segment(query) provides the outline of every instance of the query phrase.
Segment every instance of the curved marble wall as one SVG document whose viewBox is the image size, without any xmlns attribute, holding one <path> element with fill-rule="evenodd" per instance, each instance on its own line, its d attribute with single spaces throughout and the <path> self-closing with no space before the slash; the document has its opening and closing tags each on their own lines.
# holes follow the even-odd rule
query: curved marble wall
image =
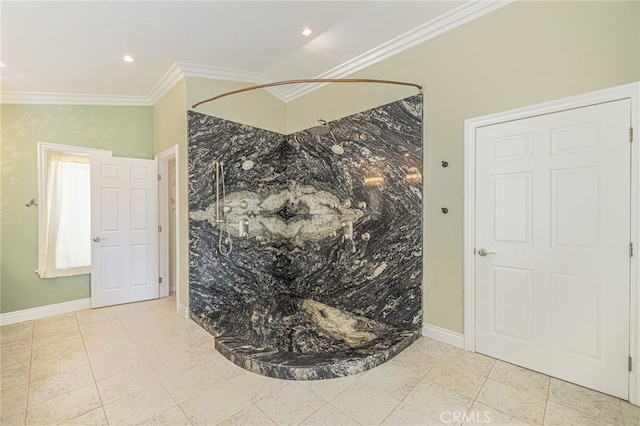
<svg viewBox="0 0 640 426">
<path fill-rule="evenodd" d="M 300 380 L 336 377 L 358 373 L 386 361 L 419 337 L 422 321 L 421 302 L 422 258 L 422 95 L 418 95 L 328 123 L 333 135 L 314 136 L 308 131 L 283 135 L 190 111 L 188 115 L 189 135 L 190 306 L 192 318 L 215 336 L 216 347 L 228 358 L 251 371 L 275 377 Z M 226 203 L 231 209 L 224 224 L 215 223 L 215 160 L 225 163 Z M 220 230 L 232 233 L 232 254 L 223 257 L 217 248 Z M 248 223 L 248 236 L 239 238 L 239 222 Z M 353 227 L 353 240 L 342 237 L 349 225 Z"/>
</svg>

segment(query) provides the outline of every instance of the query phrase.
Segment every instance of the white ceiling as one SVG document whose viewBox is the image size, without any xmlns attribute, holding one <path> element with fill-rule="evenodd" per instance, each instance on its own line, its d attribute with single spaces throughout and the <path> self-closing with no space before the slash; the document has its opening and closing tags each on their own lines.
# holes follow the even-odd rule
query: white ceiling
<svg viewBox="0 0 640 426">
<path fill-rule="evenodd" d="M 0 4 L 1 61 L 5 66 L 0 69 L 2 102 L 48 100 L 57 102 L 65 99 L 102 100 L 117 103 L 150 104 L 168 88 L 177 75 L 193 75 L 258 83 L 304 78 L 341 78 L 422 41 L 491 11 L 504 4 L 486 0 L 406 1 L 49 1 L 43 2 L 2 0 Z M 304 89 L 294 86 L 282 86 L 274 92 L 285 101 L 305 93 Z M 305 38 L 300 32 L 307 26 L 314 32 Z M 127 53 L 137 60 L 126 64 L 122 59 Z"/>
</svg>

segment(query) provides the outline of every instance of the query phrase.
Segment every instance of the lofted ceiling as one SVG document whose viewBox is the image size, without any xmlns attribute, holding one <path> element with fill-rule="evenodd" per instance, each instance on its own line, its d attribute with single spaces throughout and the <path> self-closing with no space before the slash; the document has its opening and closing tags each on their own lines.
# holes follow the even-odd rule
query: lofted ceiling
<svg viewBox="0 0 640 426">
<path fill-rule="evenodd" d="M 341 78 L 418 43 L 502 6 L 503 2 L 485 0 L 407 1 L 42 1 L 2 1 L 0 5 L 0 87 L 2 102 L 49 103 L 68 101 L 91 103 L 150 104 L 160 97 L 179 76 L 187 75 L 257 83 L 305 78 Z M 286 101 L 304 94 L 306 89 L 299 86 L 281 86 L 272 92 Z M 131 64 L 123 61 L 125 54 L 136 59 Z M 313 31 L 308 37 L 300 33 L 307 27 Z"/>
</svg>

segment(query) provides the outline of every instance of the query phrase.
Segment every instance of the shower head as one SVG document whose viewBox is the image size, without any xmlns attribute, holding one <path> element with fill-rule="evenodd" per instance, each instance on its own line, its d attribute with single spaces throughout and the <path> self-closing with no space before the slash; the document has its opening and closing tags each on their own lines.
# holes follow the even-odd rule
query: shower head
<svg viewBox="0 0 640 426">
<path fill-rule="evenodd" d="M 318 119 L 318 125 L 313 127 L 309 129 L 312 135 L 324 135 L 330 132 L 330 129 L 326 121 L 322 119 Z"/>
</svg>

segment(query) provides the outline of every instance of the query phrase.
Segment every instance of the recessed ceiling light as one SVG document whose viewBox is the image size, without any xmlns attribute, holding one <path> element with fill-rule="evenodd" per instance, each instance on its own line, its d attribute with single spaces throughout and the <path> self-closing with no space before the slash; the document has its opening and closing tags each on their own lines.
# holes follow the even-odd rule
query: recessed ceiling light
<svg viewBox="0 0 640 426">
<path fill-rule="evenodd" d="M 133 57 L 129 55 L 125 55 L 123 58 L 123 61 L 130 63 L 135 61 L 135 57 L 134 59 Z"/>
<path fill-rule="evenodd" d="M 311 29 L 307 27 L 308 28 L 306 28 L 302 31 L 302 35 L 305 36 L 309 36 L 312 32 L 312 30 Z"/>
</svg>

